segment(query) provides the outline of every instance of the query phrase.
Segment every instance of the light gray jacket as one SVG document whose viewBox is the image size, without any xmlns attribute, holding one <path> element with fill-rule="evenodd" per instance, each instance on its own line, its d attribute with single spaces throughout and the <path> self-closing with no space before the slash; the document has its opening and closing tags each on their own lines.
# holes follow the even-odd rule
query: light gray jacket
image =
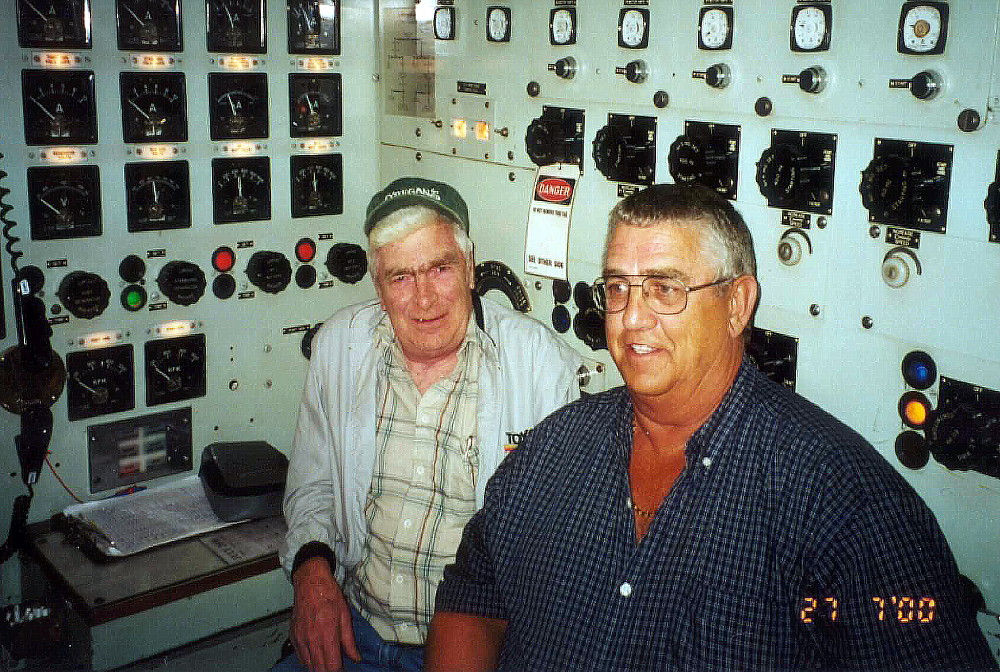
<svg viewBox="0 0 1000 672">
<path fill-rule="evenodd" d="M 342 308 L 326 321 L 314 338 L 310 366 L 299 411 L 290 460 L 284 503 L 288 532 L 281 550 L 281 563 L 289 575 L 296 551 L 311 540 L 326 543 L 337 557 L 339 578 L 343 578 L 343 569 L 361 561 L 367 536 L 364 508 L 374 469 L 377 376 L 386 350 L 376 346 L 375 328 L 386 314 L 376 301 Z M 482 506 L 485 484 L 506 453 L 504 446 L 512 442 L 511 434 L 521 434 L 554 410 L 580 396 L 576 373 L 582 361 L 579 355 L 538 320 L 483 299 L 484 350 L 479 371 L 478 445 L 480 462 L 476 504 Z"/>
</svg>

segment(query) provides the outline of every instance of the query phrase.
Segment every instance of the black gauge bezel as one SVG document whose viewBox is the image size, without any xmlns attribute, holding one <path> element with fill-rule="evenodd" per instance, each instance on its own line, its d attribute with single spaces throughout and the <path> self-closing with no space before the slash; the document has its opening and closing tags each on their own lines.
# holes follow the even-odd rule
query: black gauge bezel
<svg viewBox="0 0 1000 672">
<path fill-rule="evenodd" d="M 286 7 L 288 12 L 287 21 L 288 53 L 293 54 L 339 55 L 341 51 L 341 0 L 287 0 Z M 334 24 L 333 29 L 324 33 L 322 27 L 318 33 L 307 33 L 299 29 L 299 22 L 293 15 L 293 6 L 308 6 L 317 8 L 323 5 L 334 6 Z"/>
<path fill-rule="evenodd" d="M 71 12 L 69 19 L 77 26 L 76 36 L 68 39 L 61 37 L 47 37 L 38 35 L 31 29 L 37 20 L 38 14 L 25 5 L 24 0 L 16 0 L 18 41 L 20 46 L 24 48 L 86 49 L 92 48 L 92 15 L 91 0 L 64 0 L 64 3 Z"/>
<path fill-rule="evenodd" d="M 648 47 L 650 27 L 650 13 L 649 8 L 628 6 L 621 8 L 619 15 L 617 32 L 618 38 L 618 46 L 627 49 L 643 49 Z M 644 19 L 643 34 L 639 43 L 635 45 L 629 45 L 625 43 L 622 33 L 624 17 L 631 11 L 636 11 L 643 15 Z"/>
<path fill-rule="evenodd" d="M 343 213 L 343 167 L 342 154 L 321 154 L 291 155 L 290 160 L 290 199 L 291 217 L 300 218 L 324 215 L 334 215 Z M 308 204 L 308 196 L 301 186 L 297 178 L 300 172 L 314 166 L 331 170 L 336 174 L 336 184 L 333 188 L 331 204 L 311 208 Z"/>
<path fill-rule="evenodd" d="M 213 221 L 217 224 L 235 223 L 271 220 L 271 179 L 269 158 L 265 156 L 256 157 L 212 158 Z M 246 170 L 260 178 L 261 182 L 257 185 L 252 184 L 244 189 L 256 189 L 257 204 L 252 210 L 238 212 L 225 202 L 222 179 L 232 172 L 238 170 Z"/>
<path fill-rule="evenodd" d="M 208 73 L 210 116 L 210 136 L 212 140 L 234 140 L 267 138 L 269 134 L 268 91 L 267 75 L 263 73 Z M 254 108 L 248 113 L 249 121 L 242 130 L 235 130 L 227 121 L 227 103 L 221 100 L 224 95 L 238 92 L 247 95 L 245 103 L 252 104 Z"/>
<path fill-rule="evenodd" d="M 949 16 L 949 5 L 945 2 L 926 0 L 911 0 L 904 3 L 901 9 L 897 33 L 897 51 L 902 54 L 919 56 L 936 55 L 942 54 L 945 50 L 948 32 Z M 903 32 L 906 17 L 909 11 L 920 6 L 932 7 L 938 10 L 941 18 L 941 33 L 937 43 L 930 51 L 916 51 L 906 47 Z"/>
<path fill-rule="evenodd" d="M 66 353 L 67 382 L 67 415 L 69 421 L 73 421 L 131 410 L 135 407 L 133 347 L 130 343 L 112 346 Z M 103 405 L 92 403 L 86 393 L 90 390 L 82 389 L 78 382 L 83 374 L 95 371 L 107 371 L 106 386 L 114 392 Z M 99 366 L 109 362 L 113 364 L 113 368 L 95 369 Z"/>
<path fill-rule="evenodd" d="M 95 165 L 74 165 L 70 166 L 37 166 L 27 168 L 27 185 L 31 236 L 32 240 L 55 240 L 97 236 L 102 234 L 100 175 L 99 167 Z M 52 204 L 42 203 L 41 196 L 47 191 L 61 187 L 77 188 L 81 186 L 88 191 L 88 197 L 81 200 L 82 214 L 80 223 L 74 223 L 70 230 L 60 229 L 51 219 Z"/>
<path fill-rule="evenodd" d="M 435 39 L 447 41 L 454 40 L 457 34 L 457 27 L 456 23 L 457 17 L 455 8 L 452 6 L 440 6 L 435 8 L 433 23 L 434 35 Z M 440 13 L 447 13 L 450 17 L 450 34 L 446 35 L 438 34 L 437 18 Z"/>
<path fill-rule="evenodd" d="M 153 4 L 159 5 L 164 11 L 150 17 L 160 27 L 156 32 L 156 39 L 150 40 L 143 35 L 141 29 L 135 25 L 129 5 L 134 0 L 116 0 L 117 45 L 119 50 L 166 52 L 179 52 L 183 50 L 183 37 L 181 0 L 153 0 Z"/>
<path fill-rule="evenodd" d="M 206 0 L 207 48 L 208 52 L 259 54 L 266 53 L 267 28 L 266 23 L 266 0 Z M 233 2 L 239 3 L 252 13 L 251 24 L 243 28 L 231 39 L 227 39 L 226 25 L 220 23 L 221 15 L 229 13 L 225 6 L 222 13 L 213 10 L 213 6 L 220 6 Z"/>
<path fill-rule="evenodd" d="M 550 45 L 559 47 L 575 45 L 577 40 L 577 30 L 578 26 L 576 8 L 574 7 L 555 7 L 550 10 L 549 19 L 549 41 Z M 564 42 L 556 42 L 553 32 L 553 24 L 555 16 L 559 11 L 564 11 L 568 13 L 571 18 L 572 22 L 571 34 L 568 40 Z"/>
<path fill-rule="evenodd" d="M 303 73 L 290 73 L 289 78 L 289 133 L 291 137 L 317 137 L 340 136 L 342 132 L 342 81 L 340 73 L 323 73 L 319 74 Z M 298 111 L 297 104 L 299 97 L 308 93 L 315 93 L 327 99 L 333 108 L 323 115 L 323 121 L 312 129 L 309 124 Z"/>
<path fill-rule="evenodd" d="M 807 3 L 794 6 L 792 9 L 789 27 L 789 45 L 791 51 L 801 53 L 812 53 L 830 50 L 832 38 L 833 12 L 831 4 L 827 3 Z M 826 32 L 819 46 L 811 49 L 802 48 L 796 44 L 795 37 L 795 24 L 799 13 L 807 8 L 818 9 L 824 14 L 826 23 Z"/>
<path fill-rule="evenodd" d="M 733 44 L 734 24 L 734 11 L 732 6 L 705 6 L 700 9 L 699 14 L 697 36 L 697 45 L 700 50 L 715 51 L 721 51 L 731 49 Z M 715 47 L 707 46 L 703 41 L 701 26 L 705 15 L 711 10 L 717 10 L 722 11 L 726 15 L 729 22 L 729 29 L 725 40 L 722 45 Z"/>
<path fill-rule="evenodd" d="M 95 73 L 90 70 L 47 70 L 27 69 L 22 71 L 22 97 L 25 143 L 29 145 L 51 146 L 56 145 L 93 144 L 98 143 L 97 112 L 95 90 Z M 45 87 L 54 95 L 70 95 L 76 91 L 82 91 L 85 98 L 77 105 L 85 111 L 82 115 L 76 114 L 70 116 L 65 135 L 54 137 L 48 132 L 38 131 L 49 123 L 45 118 L 51 118 L 51 114 L 33 97 L 36 89 L 46 96 Z"/>
<path fill-rule="evenodd" d="M 121 72 L 120 77 L 120 100 L 122 115 L 124 143 L 136 143 L 186 142 L 188 138 L 188 129 L 185 75 L 179 72 Z M 163 110 L 162 113 L 169 116 L 163 127 L 163 131 L 158 135 L 146 135 L 144 129 L 143 113 L 129 103 L 132 90 L 138 87 L 152 87 L 157 90 L 171 91 L 176 98 L 171 110 Z"/>
<path fill-rule="evenodd" d="M 147 341 L 144 345 L 144 365 L 146 396 L 146 406 L 152 406 L 202 397 L 207 394 L 207 368 L 206 341 L 204 334 L 192 334 L 184 336 Z M 187 359 L 183 373 L 183 384 L 174 390 L 170 388 L 169 383 L 160 372 L 152 366 L 166 353 L 182 349 L 193 353 L 200 361 Z"/>
<path fill-rule="evenodd" d="M 128 163 L 124 164 L 124 175 L 127 218 L 127 228 L 129 232 L 139 232 L 189 228 L 192 223 L 190 199 L 190 178 L 188 161 L 184 160 L 174 161 L 152 161 Z M 145 183 L 152 180 L 168 181 L 176 185 L 176 190 L 170 194 L 169 208 L 175 215 L 166 215 L 160 220 L 153 220 L 144 215 L 138 198 Z"/>
<path fill-rule="evenodd" d="M 510 7 L 505 6 L 491 5 L 486 8 L 485 22 L 486 28 L 486 41 L 494 43 L 505 43 L 510 42 L 512 31 L 512 11 Z M 504 35 L 495 39 L 491 34 L 489 24 L 491 15 L 495 10 L 505 14 L 506 20 L 506 29 Z"/>
</svg>

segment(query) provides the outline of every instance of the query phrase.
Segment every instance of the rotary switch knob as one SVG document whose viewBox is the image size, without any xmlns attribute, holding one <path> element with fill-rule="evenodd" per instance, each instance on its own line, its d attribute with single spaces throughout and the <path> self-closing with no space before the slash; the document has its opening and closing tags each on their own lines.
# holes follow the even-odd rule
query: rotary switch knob
<svg viewBox="0 0 1000 672">
<path fill-rule="evenodd" d="M 671 145 L 668 157 L 669 171 L 675 182 L 683 184 L 697 183 L 715 189 L 732 189 L 733 179 L 725 169 L 728 156 L 725 148 L 726 140 L 717 143 L 705 138 L 701 139 L 686 135 L 680 135 Z"/>
<path fill-rule="evenodd" d="M 618 129 L 610 125 L 607 125 L 598 131 L 593 142 L 593 157 L 596 167 L 607 179 L 612 180 L 626 179 L 630 167 L 636 160 L 642 149 L 635 144 L 624 134 Z"/>
<path fill-rule="evenodd" d="M 542 116 L 533 120 L 527 129 L 525 137 L 526 153 L 536 165 L 543 166 L 566 161 L 570 138 L 559 120 Z"/>
<path fill-rule="evenodd" d="M 292 274 L 291 265 L 287 257 L 283 253 L 272 251 L 258 251 L 251 256 L 246 271 L 248 278 L 252 284 L 267 293 L 276 294 L 284 290 L 291 281 Z"/>
<path fill-rule="evenodd" d="M 722 89 L 727 87 L 731 80 L 731 71 L 728 65 L 724 63 L 719 63 L 711 66 L 706 69 L 704 78 L 707 85 L 716 89 Z"/>
<path fill-rule="evenodd" d="M 805 253 L 812 254 L 811 240 L 802 229 L 794 228 L 785 232 L 780 238 L 777 249 L 777 255 L 780 262 L 787 266 L 794 266 L 800 263 Z"/>
<path fill-rule="evenodd" d="M 624 69 L 624 74 L 627 81 L 638 84 L 645 82 L 648 76 L 648 67 L 645 61 L 641 60 L 633 60 L 626 65 Z"/>
<path fill-rule="evenodd" d="M 781 143 L 764 150 L 757 165 L 756 181 L 761 192 L 772 206 L 782 207 L 790 205 L 803 195 L 808 194 L 814 178 L 819 175 L 822 168 L 814 163 L 807 155 L 790 145 Z M 825 200 L 825 194 L 820 194 L 820 200 Z"/>
<path fill-rule="evenodd" d="M 367 270 L 367 256 L 364 250 L 359 245 L 348 243 L 336 243 L 329 251 L 324 265 L 332 275 L 343 282 L 351 284 L 355 284 L 363 278 Z"/>
<path fill-rule="evenodd" d="M 940 93 L 943 83 L 941 77 L 936 73 L 932 71 L 922 71 L 916 75 L 910 80 L 909 87 L 910 93 L 915 97 L 921 100 L 929 100 L 934 98 Z"/>
<path fill-rule="evenodd" d="M 67 275 L 60 284 L 56 294 L 62 303 L 73 316 L 82 319 L 92 319 L 102 314 L 109 304 L 110 296 L 110 290 L 106 281 L 96 274 L 83 271 L 74 271 Z"/>
<path fill-rule="evenodd" d="M 899 221 L 905 217 L 912 194 L 910 161 L 896 155 L 874 157 L 862 174 L 862 178 L 859 188 L 863 205 L 876 221 Z"/>
<path fill-rule="evenodd" d="M 822 67 L 816 66 L 804 69 L 798 76 L 798 85 L 801 90 L 808 93 L 819 93 L 825 88 L 827 80 L 827 76 L 825 71 Z"/>
<path fill-rule="evenodd" d="M 558 59 L 551 67 L 552 71 L 560 78 L 569 80 L 574 78 L 578 68 L 576 60 L 570 56 Z"/>
<path fill-rule="evenodd" d="M 940 410 L 932 419 L 927 432 L 931 452 L 935 459 L 950 470 L 967 470 L 981 464 L 991 464 L 995 466 L 1000 455 L 1000 423 L 996 418 L 984 413 L 970 403 L 959 403 L 953 407 Z"/>
<path fill-rule="evenodd" d="M 989 185 L 984 203 L 987 219 L 991 232 L 995 234 L 1000 231 L 1000 182 L 995 181 Z"/>
<path fill-rule="evenodd" d="M 204 273 L 196 264 L 185 261 L 173 261 L 166 264 L 157 276 L 156 281 L 158 288 L 168 299 L 177 304 L 186 306 L 194 304 L 203 296 L 206 286 L 206 279 Z"/>
</svg>

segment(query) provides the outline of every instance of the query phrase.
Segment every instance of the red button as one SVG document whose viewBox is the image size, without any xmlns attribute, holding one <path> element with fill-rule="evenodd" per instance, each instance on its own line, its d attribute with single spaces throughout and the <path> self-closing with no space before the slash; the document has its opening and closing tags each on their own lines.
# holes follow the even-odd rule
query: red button
<svg viewBox="0 0 1000 672">
<path fill-rule="evenodd" d="M 235 265 L 236 258 L 234 252 L 231 248 L 223 246 L 216 249 L 212 256 L 212 265 L 215 270 L 225 273 L 231 271 Z"/>
<path fill-rule="evenodd" d="M 295 250 L 296 258 L 301 262 L 310 262 L 315 258 L 316 252 L 316 244 L 311 238 L 302 238 L 296 245 Z"/>
</svg>

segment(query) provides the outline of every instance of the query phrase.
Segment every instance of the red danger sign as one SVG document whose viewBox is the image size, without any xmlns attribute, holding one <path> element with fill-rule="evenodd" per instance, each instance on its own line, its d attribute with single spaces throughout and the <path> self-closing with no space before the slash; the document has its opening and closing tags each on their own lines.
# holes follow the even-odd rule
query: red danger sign
<svg viewBox="0 0 1000 672">
<path fill-rule="evenodd" d="M 539 181 L 536 186 L 536 199 L 559 204 L 566 204 L 570 202 L 573 192 L 573 187 L 574 181 L 552 177 L 548 177 Z"/>
</svg>

